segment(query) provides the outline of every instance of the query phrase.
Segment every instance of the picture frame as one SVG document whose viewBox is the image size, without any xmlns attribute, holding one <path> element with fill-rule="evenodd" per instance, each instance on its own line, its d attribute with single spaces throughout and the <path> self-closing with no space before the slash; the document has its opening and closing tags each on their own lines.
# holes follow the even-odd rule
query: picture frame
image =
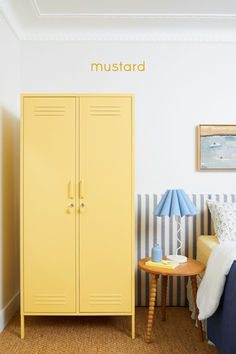
<svg viewBox="0 0 236 354">
<path fill-rule="evenodd" d="M 236 171 L 236 125 L 216 124 L 201 124 L 197 126 L 197 171 Z"/>
</svg>

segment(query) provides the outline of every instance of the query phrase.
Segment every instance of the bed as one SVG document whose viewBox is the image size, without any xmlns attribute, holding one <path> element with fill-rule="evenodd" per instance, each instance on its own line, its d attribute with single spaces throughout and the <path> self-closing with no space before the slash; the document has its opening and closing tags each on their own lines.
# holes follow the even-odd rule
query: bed
<svg viewBox="0 0 236 354">
<path fill-rule="evenodd" d="M 207 328 L 207 336 L 210 341 L 216 345 L 221 354 L 234 354 L 236 351 L 236 338 L 235 334 L 236 324 L 236 261 L 234 261 L 227 276 L 222 296 L 221 297 L 219 305 L 214 313 L 207 319 L 207 323 L 203 327 Z M 198 237 L 197 244 L 197 259 L 206 265 L 213 250 L 219 244 L 218 237 L 211 235 L 203 235 Z M 204 273 L 200 274 L 199 284 L 203 277 Z M 220 262 L 216 265 L 219 267 L 221 266 Z M 224 256 L 227 257 L 227 251 Z"/>
<path fill-rule="evenodd" d="M 207 265 L 208 260 L 211 253 L 214 247 L 219 244 L 218 239 L 216 235 L 200 235 L 197 239 L 197 260 L 198 260 L 204 264 Z M 195 308 L 192 295 L 192 290 L 191 283 L 189 280 L 187 287 L 187 296 L 189 305 L 189 309 L 192 313 L 191 317 L 195 320 Z M 202 272 L 197 278 L 198 287 L 205 272 Z M 207 323 L 206 321 L 202 321 L 202 326 L 204 331 L 208 330 L 207 329 Z M 214 228 L 212 223 L 211 229 L 214 231 Z M 196 324 L 197 326 L 197 322 L 196 320 Z"/>
<path fill-rule="evenodd" d="M 236 261 L 234 261 L 232 265 L 229 273 L 227 277 L 223 293 L 221 297 L 220 303 L 216 311 L 212 316 L 207 319 L 207 335 L 209 340 L 214 343 L 221 354 L 232 354 L 236 353 Z"/>
<path fill-rule="evenodd" d="M 211 253 L 213 249 L 216 245 L 219 245 L 219 242 L 217 236 L 213 235 L 202 235 L 198 237 L 197 242 L 197 260 L 198 260 L 204 264 L 207 265 L 208 260 Z M 204 273 L 204 272 L 199 276 L 203 277 Z"/>
</svg>

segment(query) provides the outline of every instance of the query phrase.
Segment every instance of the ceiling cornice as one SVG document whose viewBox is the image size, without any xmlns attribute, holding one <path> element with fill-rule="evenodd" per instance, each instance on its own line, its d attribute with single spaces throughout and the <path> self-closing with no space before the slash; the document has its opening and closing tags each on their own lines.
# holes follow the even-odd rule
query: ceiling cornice
<svg viewBox="0 0 236 354">
<path fill-rule="evenodd" d="M 17 21 L 10 8 L 9 3 L 8 1 L 4 0 L 0 0 L 0 12 L 9 26 L 16 37 L 17 38 L 20 40 L 23 36 L 23 34 L 20 27 L 18 22 Z"/>
<path fill-rule="evenodd" d="M 236 14 L 207 14 L 197 13 L 193 14 L 189 13 L 167 13 L 169 14 L 163 13 L 142 13 L 144 14 L 136 13 L 67 13 L 63 14 L 59 13 L 49 13 L 40 11 L 39 7 L 36 0 L 31 0 L 33 6 L 36 14 L 40 18 L 48 17 L 59 18 L 115 18 L 119 19 L 120 18 L 143 19 L 147 18 L 147 19 L 151 18 L 155 19 L 182 20 L 188 20 L 199 19 L 206 20 L 214 19 L 212 20 L 231 19 L 236 19 Z"/>
<path fill-rule="evenodd" d="M 236 38 L 214 37 L 203 38 L 199 36 L 183 37 L 185 36 L 138 36 L 127 36 L 123 37 L 113 36 L 94 36 L 90 35 L 78 36 L 79 35 L 73 36 L 57 36 L 48 34 L 50 35 L 44 36 L 30 36 L 26 35 L 19 40 L 24 41 L 42 41 L 40 42 L 54 41 L 59 42 L 57 41 L 80 42 L 139 42 L 143 42 L 172 43 L 208 43 L 229 44 L 236 44 Z"/>
<path fill-rule="evenodd" d="M 110 14 L 106 13 L 100 14 L 69 14 L 59 14 L 55 13 L 51 14 L 40 12 L 36 0 L 30 0 L 35 17 L 40 23 L 51 18 L 60 20 L 60 18 L 79 18 L 90 21 L 89 23 L 94 20 L 103 22 L 112 19 L 116 21 L 117 31 L 112 34 L 108 27 L 99 33 L 96 29 L 88 31 L 82 27 L 73 31 L 66 29 L 63 33 L 57 28 L 39 31 L 41 29 L 33 30 L 29 29 L 16 17 L 9 0 L 0 0 L 0 11 L 11 28 L 19 40 L 26 41 L 103 41 L 162 42 L 189 42 L 236 43 L 236 14 L 142 14 Z M 156 24 L 163 27 L 155 30 L 155 22 L 151 30 L 144 35 L 139 28 L 139 20 L 148 25 L 150 19 L 157 20 Z M 191 24 L 198 26 L 199 31 L 192 32 L 191 29 L 186 31 L 178 31 L 173 30 L 174 26 L 185 26 Z M 124 27 L 122 22 L 126 20 L 135 26 L 136 30 L 128 30 L 124 34 Z M 215 25 L 223 26 L 224 30 L 215 31 L 215 27 L 211 30 L 207 29 L 202 31 L 203 26 L 213 26 Z M 170 24 L 173 27 L 171 32 L 165 30 Z M 226 26 L 230 25 L 233 31 L 225 31 Z"/>
</svg>

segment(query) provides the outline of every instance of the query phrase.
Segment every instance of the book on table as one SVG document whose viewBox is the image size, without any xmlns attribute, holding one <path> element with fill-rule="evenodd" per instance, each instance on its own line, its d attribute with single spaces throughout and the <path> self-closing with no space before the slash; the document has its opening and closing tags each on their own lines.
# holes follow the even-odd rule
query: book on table
<svg viewBox="0 0 236 354">
<path fill-rule="evenodd" d="M 169 269 L 175 269 L 179 264 L 178 262 L 164 263 L 162 262 L 164 261 L 158 262 L 154 262 L 150 260 L 146 262 L 146 266 L 150 266 L 158 268 Z"/>
</svg>

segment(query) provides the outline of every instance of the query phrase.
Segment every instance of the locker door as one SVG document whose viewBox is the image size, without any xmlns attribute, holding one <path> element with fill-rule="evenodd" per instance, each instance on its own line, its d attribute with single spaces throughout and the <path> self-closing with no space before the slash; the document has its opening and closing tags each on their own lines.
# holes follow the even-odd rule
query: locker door
<svg viewBox="0 0 236 354">
<path fill-rule="evenodd" d="M 23 263 L 24 271 L 24 312 L 50 313 L 57 312 L 75 312 L 75 208 L 69 203 L 75 203 L 74 187 L 75 181 L 75 98 L 67 97 L 26 97 L 23 104 L 24 116 L 23 130 L 24 136 L 24 162 L 24 185 L 23 189 L 24 207 L 24 238 L 23 249 L 24 259 Z"/>
<path fill-rule="evenodd" d="M 131 101 L 131 97 L 81 97 L 80 102 L 80 201 L 84 206 L 80 206 L 80 312 L 108 312 L 131 312 L 131 203 L 132 199 L 131 190 L 132 176 Z"/>
</svg>

